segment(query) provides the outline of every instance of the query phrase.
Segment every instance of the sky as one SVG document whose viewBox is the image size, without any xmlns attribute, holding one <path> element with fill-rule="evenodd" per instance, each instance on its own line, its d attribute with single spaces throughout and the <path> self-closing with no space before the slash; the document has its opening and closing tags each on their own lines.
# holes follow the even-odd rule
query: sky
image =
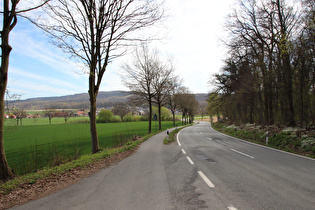
<svg viewBox="0 0 315 210">
<path fill-rule="evenodd" d="M 228 13 L 231 12 L 234 0 L 215 1 L 211 0 L 167 0 L 166 3 L 168 18 L 159 29 L 165 35 L 163 39 L 152 43 L 152 47 L 156 48 L 162 53 L 173 58 L 173 62 L 175 67 L 175 75 L 178 75 L 183 81 L 183 86 L 187 87 L 192 93 L 208 93 L 214 88 L 209 82 L 215 73 L 218 73 L 223 64 L 225 56 L 225 49 L 220 40 L 224 33 L 224 22 Z M 17 24 L 10 34 L 10 43 L 13 49 L 10 56 L 8 88 L 11 94 L 19 94 L 21 100 L 31 98 L 69 95 L 80 93 L 87 93 L 88 89 L 88 75 L 82 71 L 82 66 L 70 61 L 67 54 L 65 54 L 55 46 L 51 44 L 49 38 L 39 29 L 34 26 L 27 20 L 19 18 Z M 124 62 L 130 60 L 131 56 L 127 54 L 123 57 L 117 58 L 108 67 L 104 75 L 100 91 L 128 90 L 123 84 L 118 73 L 124 70 L 121 67 Z"/>
</svg>

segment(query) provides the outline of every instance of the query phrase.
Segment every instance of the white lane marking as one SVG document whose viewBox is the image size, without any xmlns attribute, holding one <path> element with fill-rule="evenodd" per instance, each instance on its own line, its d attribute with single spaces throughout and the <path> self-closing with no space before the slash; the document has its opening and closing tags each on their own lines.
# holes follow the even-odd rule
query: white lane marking
<svg viewBox="0 0 315 210">
<path fill-rule="evenodd" d="M 185 150 L 183 148 L 182 150 L 183 154 L 186 154 Z"/>
<path fill-rule="evenodd" d="M 200 134 L 203 134 L 201 131 Z"/>
<path fill-rule="evenodd" d="M 231 210 L 238 210 L 238 209 L 232 206 L 229 206 L 228 209 Z"/>
<path fill-rule="evenodd" d="M 180 147 L 181 145 L 179 139 L 179 135 L 181 131 L 182 130 L 180 130 L 177 135 L 177 142 Z"/>
<path fill-rule="evenodd" d="M 186 156 L 187 160 L 191 163 L 190 164 L 194 165 L 194 162 L 189 158 L 191 157 Z"/>
<path fill-rule="evenodd" d="M 204 172 L 198 171 L 198 173 L 205 182 L 210 188 L 214 188 L 214 184 L 202 173 Z"/>
<path fill-rule="evenodd" d="M 254 157 L 239 151 L 234 149 L 230 149 L 233 151 L 244 156 L 254 159 Z"/>
<path fill-rule="evenodd" d="M 210 125 L 210 128 L 215 132 L 220 134 L 221 135 L 234 139 L 235 139 L 244 143 L 259 147 L 271 150 L 282 153 L 294 156 L 301 158 L 307 159 L 313 161 L 315 161 L 315 159 L 313 158 L 312 158 L 305 156 L 300 155 L 288 152 L 274 148 L 262 145 L 255 143 L 240 139 L 240 138 L 235 137 L 227 135 L 215 130 L 211 127 L 211 123 Z"/>
<path fill-rule="evenodd" d="M 208 137 L 206 138 L 211 141 L 212 139 Z"/>
</svg>

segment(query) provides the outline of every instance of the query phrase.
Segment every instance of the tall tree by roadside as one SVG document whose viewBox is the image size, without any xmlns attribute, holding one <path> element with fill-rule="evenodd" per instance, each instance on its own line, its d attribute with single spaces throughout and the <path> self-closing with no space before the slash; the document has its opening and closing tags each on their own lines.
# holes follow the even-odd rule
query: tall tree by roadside
<svg viewBox="0 0 315 210">
<path fill-rule="evenodd" d="M 1 13 L 3 24 L 2 22 L 1 39 L 1 56 L 0 79 L 0 179 L 5 180 L 13 177 L 12 171 L 8 165 L 5 155 L 4 146 L 3 132 L 4 124 L 4 111 L 5 105 L 4 100 L 7 84 L 8 73 L 9 63 L 9 58 L 12 48 L 9 43 L 9 37 L 10 33 L 17 23 L 17 14 L 22 13 L 39 8 L 49 1 L 45 1 L 37 6 L 30 8 L 21 10 L 17 10 L 17 6 L 20 1 L 18 0 L 3 0 L 3 7 Z"/>
<path fill-rule="evenodd" d="M 156 94 L 153 98 L 153 102 L 157 105 L 158 109 L 159 130 L 163 129 L 162 128 L 161 121 L 161 108 L 168 103 L 168 99 L 171 91 L 172 90 L 171 81 L 173 80 L 173 76 L 172 74 L 174 71 L 172 63 L 172 61 L 170 60 L 166 62 L 161 60 L 156 60 L 155 65 L 156 65 L 155 70 L 155 76 L 153 80 L 153 87 L 155 91 Z"/>
<path fill-rule="evenodd" d="M 220 96 L 216 91 L 209 93 L 209 97 L 207 101 L 208 103 L 207 110 L 210 117 L 211 122 L 213 122 L 213 118 L 215 115 L 218 119 L 220 118 L 220 114 L 222 106 L 220 102 Z"/>
<path fill-rule="evenodd" d="M 314 46 L 307 32 L 308 25 L 312 25 L 313 19 L 309 19 L 309 15 L 303 15 L 302 8 L 299 1 L 294 2 L 285 0 L 263 0 L 259 1 L 251 0 L 239 0 L 234 12 L 230 15 L 225 28 L 230 32 L 225 42 L 229 52 L 220 74 L 215 75 L 216 79 L 218 98 L 222 107 L 220 108 L 221 114 L 225 115 L 228 119 L 237 123 L 243 123 L 248 122 L 268 125 L 277 124 L 291 126 L 295 126 L 300 119 L 300 125 L 307 124 L 312 121 L 312 98 L 314 98 L 314 94 L 312 94 L 312 75 L 314 63 L 312 59 L 314 50 Z M 308 12 L 312 10 L 310 5 L 314 5 L 314 1 L 302 0 L 305 4 Z M 304 16 L 305 20 L 301 19 Z"/>
<path fill-rule="evenodd" d="M 181 87 L 179 90 L 179 91 L 175 96 L 175 100 L 179 111 L 180 110 L 182 113 L 182 125 L 193 122 L 194 116 L 198 107 L 198 103 L 196 99 L 194 94 L 190 93 L 189 89 L 185 87 Z"/>
<path fill-rule="evenodd" d="M 140 99 L 144 99 L 148 103 L 149 109 L 149 124 L 148 133 L 151 133 L 152 115 L 152 109 L 153 97 L 157 94 L 153 86 L 153 83 L 156 76 L 156 68 L 158 65 L 155 63 L 158 59 L 158 53 L 156 50 L 150 51 L 147 44 L 142 44 L 141 47 L 137 48 L 134 55 L 133 64 L 124 63 L 123 68 L 126 73 L 121 75 L 123 80 L 125 84 L 132 92 L 140 97 Z"/>
<path fill-rule="evenodd" d="M 163 17 L 163 12 L 160 5 L 157 1 L 147 0 L 142 1 L 126 0 L 57 0 L 52 2 L 45 7 L 46 12 L 50 18 L 45 24 L 37 24 L 51 35 L 56 45 L 62 49 L 78 62 L 82 63 L 86 66 L 89 76 L 89 86 L 88 90 L 90 103 L 90 128 L 92 148 L 92 153 L 96 153 L 99 149 L 98 137 L 96 127 L 96 101 L 102 79 L 109 63 L 115 58 L 123 54 L 125 46 L 135 41 L 141 40 L 141 37 L 133 32 L 151 26 Z"/>
<path fill-rule="evenodd" d="M 168 104 L 170 108 L 172 114 L 173 120 L 173 124 L 174 128 L 176 126 L 175 117 L 175 113 L 177 108 L 177 104 L 175 98 L 176 100 L 176 94 L 179 93 L 180 87 L 181 87 L 182 79 L 181 81 L 178 77 L 174 77 L 169 83 L 171 90 L 170 88 L 170 93 L 168 99 Z"/>
</svg>

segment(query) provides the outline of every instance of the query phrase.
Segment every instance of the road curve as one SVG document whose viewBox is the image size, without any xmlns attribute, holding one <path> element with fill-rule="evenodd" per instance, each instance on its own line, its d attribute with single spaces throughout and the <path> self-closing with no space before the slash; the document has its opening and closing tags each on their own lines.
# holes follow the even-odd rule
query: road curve
<svg viewBox="0 0 315 210">
<path fill-rule="evenodd" d="M 208 123 L 200 123 L 200 124 L 182 131 L 179 136 L 179 143 L 182 149 L 190 159 L 194 162 L 194 166 L 198 172 L 202 172 L 207 179 L 215 186 L 208 190 L 214 193 L 228 208 L 235 209 L 314 209 L 315 205 L 315 159 L 307 158 L 254 144 L 221 134 L 212 129 Z"/>
<path fill-rule="evenodd" d="M 159 133 L 143 143 L 135 154 L 120 162 L 67 188 L 40 199 L 21 206 L 17 206 L 12 209 L 151 209 L 228 209 L 232 210 L 239 209 L 314 209 L 315 203 L 314 199 L 315 191 L 315 159 L 309 159 L 246 142 L 218 133 L 211 128 L 209 123 L 201 122 L 201 123 L 184 129 L 179 133 L 177 143 L 169 145 L 162 145 L 166 132 Z"/>
</svg>

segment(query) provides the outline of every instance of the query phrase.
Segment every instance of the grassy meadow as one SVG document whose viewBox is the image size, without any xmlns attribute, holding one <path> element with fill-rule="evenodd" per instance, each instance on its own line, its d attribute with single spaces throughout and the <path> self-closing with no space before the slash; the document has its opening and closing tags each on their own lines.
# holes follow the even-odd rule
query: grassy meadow
<svg viewBox="0 0 315 210">
<path fill-rule="evenodd" d="M 49 125 L 49 121 L 48 117 L 44 118 L 26 118 L 22 119 L 22 125 Z M 89 117 L 70 117 L 67 121 L 67 123 L 88 123 L 89 121 Z M 51 121 L 52 124 L 65 124 L 65 122 L 64 118 L 60 117 L 53 117 Z M 17 124 L 17 120 L 15 119 L 6 119 L 5 122 L 5 126 L 16 126 Z"/>
<path fill-rule="evenodd" d="M 37 171 L 37 170 L 53 166 L 76 159 L 82 155 L 91 153 L 91 148 L 89 124 L 87 123 L 62 123 L 62 119 L 53 118 L 52 126 L 45 122 L 40 123 L 40 120 L 49 120 L 44 118 L 39 118 L 36 125 L 32 119 L 24 119 L 22 126 L 7 125 L 4 129 L 4 147 L 8 163 L 15 173 L 19 175 Z M 148 121 L 140 121 L 137 122 L 103 123 L 97 124 L 97 129 L 99 140 L 99 144 L 101 148 L 110 148 L 119 146 L 131 139 L 134 135 L 143 136 L 148 132 Z M 162 129 L 164 129 L 172 127 L 172 121 L 162 121 Z M 152 131 L 155 131 L 155 127 L 153 122 L 152 127 Z"/>
</svg>

